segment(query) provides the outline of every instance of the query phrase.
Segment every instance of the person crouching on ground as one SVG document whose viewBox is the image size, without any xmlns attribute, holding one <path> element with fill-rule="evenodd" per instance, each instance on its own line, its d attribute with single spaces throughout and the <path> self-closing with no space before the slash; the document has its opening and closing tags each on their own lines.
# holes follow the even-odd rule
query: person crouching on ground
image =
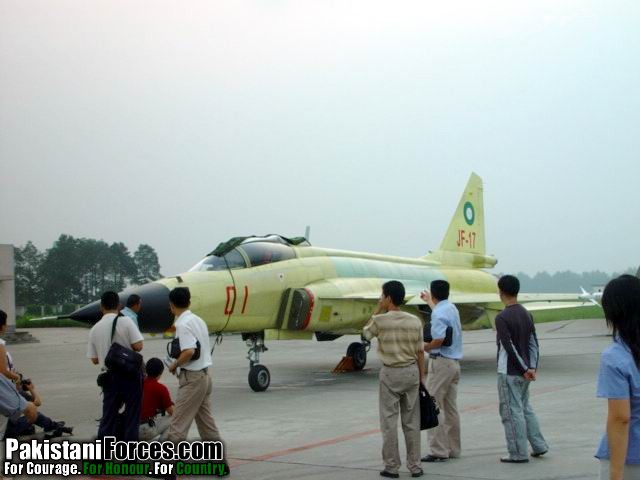
<svg viewBox="0 0 640 480">
<path fill-rule="evenodd" d="M 164 434 L 169 427 L 173 413 L 173 403 L 168 388 L 163 384 L 158 382 L 164 370 L 164 365 L 161 359 L 155 357 L 148 360 L 145 367 L 146 371 L 146 378 L 144 379 L 139 436 L 139 440 L 145 441 L 154 439 L 160 436 L 160 440 L 164 440 Z"/>
<path fill-rule="evenodd" d="M 73 427 L 66 426 L 65 421 L 55 421 L 42 413 L 38 412 L 35 422 L 29 421 L 25 415 L 14 419 L 10 419 L 6 429 L 5 438 L 17 438 L 24 435 L 30 435 L 35 433 L 34 425 L 43 429 L 44 433 L 44 439 L 50 439 L 63 436 L 63 434 L 73 435 Z M 20 395 L 37 407 L 42 406 L 42 400 L 37 390 L 33 381 L 26 379 L 16 382 L 16 388 Z"/>
</svg>

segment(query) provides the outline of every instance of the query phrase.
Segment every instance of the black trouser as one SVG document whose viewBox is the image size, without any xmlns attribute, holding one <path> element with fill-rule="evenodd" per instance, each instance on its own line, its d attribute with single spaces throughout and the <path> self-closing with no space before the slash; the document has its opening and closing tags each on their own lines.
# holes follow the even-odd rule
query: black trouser
<svg viewBox="0 0 640 480">
<path fill-rule="evenodd" d="M 136 376 L 130 377 L 109 373 L 109 380 L 103 390 L 103 414 L 101 419 L 97 437 L 115 436 L 118 440 L 131 441 L 138 441 L 139 427 L 143 386 L 142 370 Z M 118 413 L 124 405 L 124 412 Z"/>
<path fill-rule="evenodd" d="M 26 417 L 22 416 L 15 420 L 9 420 L 6 430 L 5 437 L 8 438 L 13 438 L 27 434 L 31 430 L 32 424 L 28 421 Z M 34 424 L 42 428 L 46 431 L 51 431 L 55 429 L 57 422 L 39 412 Z"/>
</svg>

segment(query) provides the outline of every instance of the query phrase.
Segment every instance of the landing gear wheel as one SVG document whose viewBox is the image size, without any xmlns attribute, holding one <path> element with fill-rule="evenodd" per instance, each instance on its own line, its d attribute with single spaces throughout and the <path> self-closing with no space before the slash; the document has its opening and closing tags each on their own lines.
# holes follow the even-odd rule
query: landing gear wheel
<svg viewBox="0 0 640 480">
<path fill-rule="evenodd" d="M 366 364 L 367 357 L 367 353 L 366 346 L 362 343 L 355 342 L 350 344 L 347 350 L 347 356 L 352 358 L 353 364 L 355 370 L 362 370 Z"/>
<path fill-rule="evenodd" d="M 270 373 L 268 369 L 263 365 L 258 364 L 251 367 L 249 372 L 248 379 L 249 384 L 252 389 L 257 392 L 261 392 L 267 390 L 270 384 Z"/>
</svg>

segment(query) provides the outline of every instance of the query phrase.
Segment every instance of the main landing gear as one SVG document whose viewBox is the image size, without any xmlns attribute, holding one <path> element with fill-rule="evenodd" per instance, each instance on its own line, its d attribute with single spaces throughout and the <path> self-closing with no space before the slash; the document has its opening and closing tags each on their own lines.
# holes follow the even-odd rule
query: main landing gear
<svg viewBox="0 0 640 480">
<path fill-rule="evenodd" d="M 270 384 L 270 373 L 266 366 L 259 364 L 261 354 L 269 349 L 264 345 L 264 334 L 261 332 L 257 333 L 243 334 L 243 338 L 249 348 L 247 359 L 249 360 L 250 368 L 248 376 L 248 382 L 253 391 L 260 392 L 267 390 Z"/>
<path fill-rule="evenodd" d="M 367 353 L 370 349 L 370 342 L 362 338 L 362 342 L 354 342 L 349 345 L 347 351 L 346 355 L 352 359 L 353 365 L 353 369 L 357 371 L 362 370 L 366 364 L 367 358 Z"/>
</svg>

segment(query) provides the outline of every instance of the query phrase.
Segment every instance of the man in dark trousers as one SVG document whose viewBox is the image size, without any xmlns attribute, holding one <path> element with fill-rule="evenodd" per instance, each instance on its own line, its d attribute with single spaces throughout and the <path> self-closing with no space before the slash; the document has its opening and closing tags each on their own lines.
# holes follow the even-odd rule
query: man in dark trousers
<svg viewBox="0 0 640 480">
<path fill-rule="evenodd" d="M 531 315 L 517 300 L 520 287 L 519 279 L 511 275 L 504 275 L 498 281 L 499 296 L 506 308 L 497 315 L 495 323 L 497 335 L 497 343 L 499 410 L 504 428 L 509 455 L 499 460 L 505 463 L 525 463 L 529 461 L 527 447 L 527 441 L 531 444 L 533 457 L 538 457 L 548 452 L 548 446 L 541 432 L 537 418 L 529 402 L 529 388 L 531 380 L 535 382 L 539 356 L 539 348 L 534 325 Z"/>
<path fill-rule="evenodd" d="M 103 412 L 98 432 L 98 439 L 107 436 L 116 436 L 119 440 L 132 441 L 137 441 L 139 437 L 139 428 L 143 379 L 143 373 L 141 369 L 139 375 L 125 376 L 109 371 L 107 383 L 103 388 Z M 118 315 L 119 299 L 117 292 L 109 291 L 102 294 L 101 303 L 102 319 L 95 324 L 90 331 L 87 354 L 94 365 L 103 365 L 112 343 L 117 343 L 138 353 L 143 347 L 143 337 L 133 321 L 127 316 Z M 113 341 L 111 337 L 112 327 L 117 316 L 117 321 Z M 118 428 L 119 417 L 118 413 L 124 405 L 124 412 L 119 416 L 123 424 Z"/>
</svg>

